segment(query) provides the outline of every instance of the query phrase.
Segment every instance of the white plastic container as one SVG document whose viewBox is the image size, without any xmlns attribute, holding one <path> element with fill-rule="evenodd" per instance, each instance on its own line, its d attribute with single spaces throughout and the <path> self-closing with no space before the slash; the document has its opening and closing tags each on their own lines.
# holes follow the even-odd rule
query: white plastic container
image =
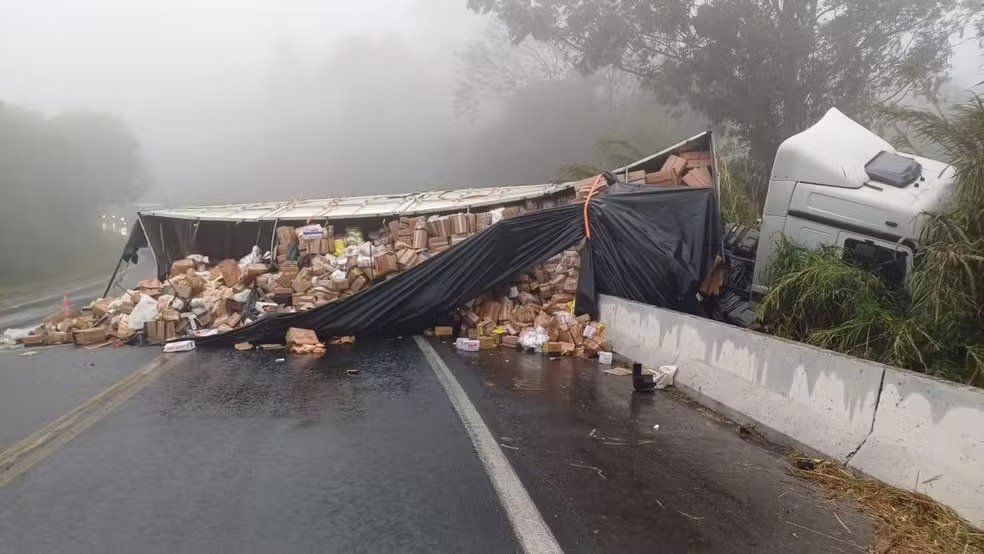
<svg viewBox="0 0 984 554">
<path fill-rule="evenodd" d="M 463 351 L 476 352 L 480 350 L 480 342 L 474 339 L 458 338 L 456 342 L 456 348 Z"/>
<path fill-rule="evenodd" d="M 613 353 L 609 352 L 601 351 L 598 355 L 599 362 L 602 364 L 611 365 L 613 362 Z"/>
</svg>

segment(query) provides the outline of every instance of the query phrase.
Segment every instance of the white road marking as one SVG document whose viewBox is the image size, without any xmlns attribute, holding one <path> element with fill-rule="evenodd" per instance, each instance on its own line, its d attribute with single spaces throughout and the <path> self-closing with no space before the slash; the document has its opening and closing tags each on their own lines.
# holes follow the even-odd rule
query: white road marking
<svg viewBox="0 0 984 554">
<path fill-rule="evenodd" d="M 463 423 L 472 441 L 481 462 L 492 483 L 519 543 L 526 553 L 562 553 L 560 546 L 490 431 L 458 382 L 438 354 L 424 337 L 416 336 L 415 340 L 437 376 Z"/>
</svg>

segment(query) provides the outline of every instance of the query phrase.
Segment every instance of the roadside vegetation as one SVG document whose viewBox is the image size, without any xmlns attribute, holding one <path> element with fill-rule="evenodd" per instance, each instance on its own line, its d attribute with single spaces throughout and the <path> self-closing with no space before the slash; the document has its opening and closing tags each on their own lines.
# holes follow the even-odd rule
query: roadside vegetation
<svg viewBox="0 0 984 554">
<path fill-rule="evenodd" d="M 948 212 L 925 214 L 913 274 L 903 285 L 892 287 L 875 273 L 846 261 L 838 248 L 828 247 L 811 251 L 785 240 L 780 243 L 775 261 L 769 269 L 773 287 L 759 306 L 759 318 L 773 334 L 864 358 L 978 386 L 984 386 L 984 216 L 984 111 L 984 102 L 976 96 L 952 108 L 946 115 L 895 108 L 886 111 L 884 116 L 902 124 L 914 138 L 939 145 L 957 174 L 955 197 Z"/>
</svg>

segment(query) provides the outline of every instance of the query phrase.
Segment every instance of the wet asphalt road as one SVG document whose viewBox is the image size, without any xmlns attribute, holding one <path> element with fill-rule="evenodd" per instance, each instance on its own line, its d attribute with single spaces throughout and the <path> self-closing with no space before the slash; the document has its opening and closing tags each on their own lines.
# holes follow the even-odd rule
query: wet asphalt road
<svg viewBox="0 0 984 554">
<path fill-rule="evenodd" d="M 213 552 L 217 551 L 338 552 L 511 552 L 519 549 L 503 510 L 454 409 L 416 344 L 408 338 L 360 342 L 353 348 L 332 348 L 324 358 L 294 356 L 277 363 L 280 353 L 215 350 L 172 355 L 169 370 L 128 402 L 0 490 L 0 552 Z M 437 342 L 435 346 L 482 415 L 563 548 L 569 552 L 856 552 L 870 541 L 870 524 L 851 508 L 832 503 L 807 484 L 785 474 L 779 453 L 739 437 L 732 427 L 669 395 L 635 396 L 629 379 L 603 375 L 595 362 L 547 359 L 506 350 L 462 355 Z M 0 402 L 0 450 L 92 392 L 156 356 L 156 348 L 83 351 L 67 348 L 24 358 L 0 354 L 0 391 L 18 405 Z M 77 370 L 54 370 L 67 363 Z"/>
</svg>

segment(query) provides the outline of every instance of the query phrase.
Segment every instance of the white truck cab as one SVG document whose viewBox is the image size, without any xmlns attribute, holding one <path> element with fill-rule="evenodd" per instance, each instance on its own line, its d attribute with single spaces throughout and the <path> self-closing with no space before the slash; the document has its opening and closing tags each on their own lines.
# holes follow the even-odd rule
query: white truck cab
<svg viewBox="0 0 984 554">
<path fill-rule="evenodd" d="M 887 142 L 835 109 L 831 109 L 815 125 L 785 140 L 778 149 L 772 171 L 762 219 L 752 281 L 751 298 L 760 298 L 769 288 L 765 276 L 776 242 L 781 234 L 804 246 L 835 245 L 844 249 L 845 254 L 876 264 L 887 279 L 902 281 L 912 270 L 913 256 L 917 247 L 922 212 L 941 211 L 953 195 L 954 169 L 945 163 L 898 152 Z"/>
</svg>

